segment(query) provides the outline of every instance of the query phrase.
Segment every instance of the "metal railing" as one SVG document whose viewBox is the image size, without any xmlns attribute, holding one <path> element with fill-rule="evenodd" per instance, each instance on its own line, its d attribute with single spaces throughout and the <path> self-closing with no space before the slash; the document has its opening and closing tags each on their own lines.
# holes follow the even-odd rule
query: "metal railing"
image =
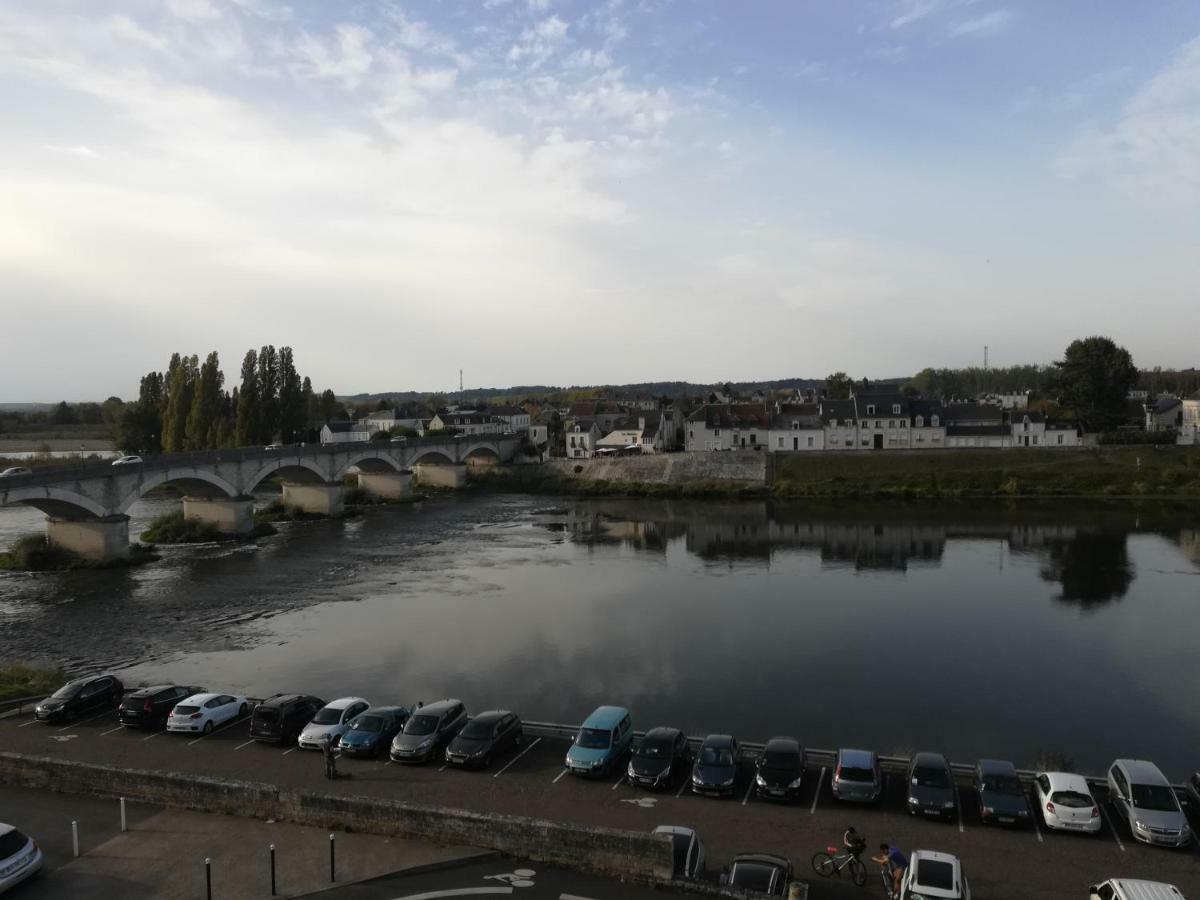
<svg viewBox="0 0 1200 900">
<path fill-rule="evenodd" d="M 21 715 L 27 706 L 33 706 L 46 697 L 45 693 L 39 695 L 15 698 L 11 698 L 0 702 L 0 718 Z"/>
</svg>

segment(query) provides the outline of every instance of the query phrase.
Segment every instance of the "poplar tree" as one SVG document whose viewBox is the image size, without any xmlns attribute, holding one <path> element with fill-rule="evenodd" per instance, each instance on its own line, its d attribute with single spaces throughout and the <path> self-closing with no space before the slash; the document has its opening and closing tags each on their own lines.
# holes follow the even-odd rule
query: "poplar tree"
<svg viewBox="0 0 1200 900">
<path fill-rule="evenodd" d="M 281 348 L 278 355 L 279 375 L 279 426 L 281 441 L 286 444 L 293 443 L 297 435 L 304 426 L 305 410 L 301 379 L 295 368 L 292 348 L 286 346 Z"/>
<path fill-rule="evenodd" d="M 262 429 L 259 420 L 258 355 L 254 349 L 249 349 L 244 357 L 241 369 L 241 382 L 237 395 L 235 440 L 236 446 L 244 447 L 260 443 L 259 438 Z"/>
<path fill-rule="evenodd" d="M 213 448 L 216 443 L 216 434 L 221 408 L 224 377 L 220 369 L 217 351 L 208 354 L 194 382 L 192 398 L 186 422 L 184 446 L 188 450 L 201 450 Z"/>
<path fill-rule="evenodd" d="M 199 360 L 195 354 L 189 357 L 181 357 L 175 372 L 170 378 L 163 421 L 163 437 L 162 444 L 164 452 L 178 452 L 186 448 L 187 423 L 198 377 Z"/>
<path fill-rule="evenodd" d="M 273 441 L 279 429 L 279 360 L 277 351 L 273 345 L 265 345 L 260 350 L 258 356 L 259 423 L 260 429 L 258 436 L 260 444 Z"/>
</svg>

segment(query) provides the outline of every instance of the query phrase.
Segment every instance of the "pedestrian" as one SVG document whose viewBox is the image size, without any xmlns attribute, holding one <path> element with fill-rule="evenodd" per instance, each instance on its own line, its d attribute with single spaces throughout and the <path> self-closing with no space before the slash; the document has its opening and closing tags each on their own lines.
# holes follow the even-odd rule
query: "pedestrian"
<svg viewBox="0 0 1200 900">
<path fill-rule="evenodd" d="M 326 735 L 322 742 L 322 752 L 325 764 L 325 777 L 329 780 L 334 780 L 338 777 L 336 769 L 336 754 L 334 750 L 332 735 Z"/>
</svg>

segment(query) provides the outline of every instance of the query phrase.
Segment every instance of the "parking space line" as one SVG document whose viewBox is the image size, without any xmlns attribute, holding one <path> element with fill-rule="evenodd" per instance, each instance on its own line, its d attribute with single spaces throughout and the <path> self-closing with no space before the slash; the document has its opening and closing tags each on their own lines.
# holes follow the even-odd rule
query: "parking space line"
<svg viewBox="0 0 1200 900">
<path fill-rule="evenodd" d="M 1037 820 L 1038 816 L 1035 814 L 1032 818 L 1036 836 L 1039 843 L 1044 843 L 1042 832 Z"/>
<path fill-rule="evenodd" d="M 23 728 L 38 723 L 36 717 L 28 721 L 17 726 L 19 728 Z"/>
<path fill-rule="evenodd" d="M 206 738 L 218 733 L 238 723 L 246 720 L 248 716 L 243 716 L 231 720 L 219 727 L 214 729 L 206 734 L 202 734 L 197 738 L 189 742 L 187 746 L 191 746 Z"/>
<path fill-rule="evenodd" d="M 439 772 L 442 771 L 446 770 L 446 769 L 449 765 L 448 761 L 442 765 L 438 770 Z"/>
<path fill-rule="evenodd" d="M 538 737 L 523 750 L 511 760 L 502 768 L 493 775 L 493 778 L 498 778 L 505 771 L 522 757 L 536 746 L 542 738 Z"/>
<path fill-rule="evenodd" d="M 826 767 L 822 767 L 820 771 L 812 805 L 810 809 L 810 815 L 815 814 L 822 786 L 826 771 Z"/>
<path fill-rule="evenodd" d="M 253 738 L 244 743 L 234 748 L 235 750 L 239 750 L 256 742 Z"/>
<path fill-rule="evenodd" d="M 282 755 L 287 755 L 293 752 L 297 749 L 297 746 L 293 746 L 287 750 L 283 751 Z"/>
<path fill-rule="evenodd" d="M 960 834 L 964 833 L 963 808 L 961 789 L 956 789 L 956 805 L 958 821 L 958 826 Z"/>
<path fill-rule="evenodd" d="M 70 729 L 102 717 L 109 714 L 110 711 L 107 710 L 85 719 L 76 721 L 57 729 L 60 732 Z"/>
<path fill-rule="evenodd" d="M 552 784 L 557 783 L 563 776 L 567 774 L 568 769 L 564 768 L 552 781 Z"/>
<path fill-rule="evenodd" d="M 611 789 L 615 791 L 625 780 L 626 777 L 623 773 L 620 778 L 613 785 Z"/>
<path fill-rule="evenodd" d="M 147 741 L 154 737 L 159 735 L 165 733 L 166 729 L 161 729 L 163 730 L 156 731 L 145 737 L 141 738 L 142 741 Z"/>
<path fill-rule="evenodd" d="M 1125 848 L 1116 827 L 1114 822 L 1108 814 L 1105 807 L 1102 803 L 1099 807 L 1105 821 L 1108 825 L 1115 840 L 1121 852 L 1125 852 Z"/>
<path fill-rule="evenodd" d="M 752 781 L 748 787 L 745 795 L 742 801 L 741 805 L 746 806 L 754 787 L 754 782 Z"/>
<path fill-rule="evenodd" d="M 678 792 L 674 795 L 677 798 L 681 797 L 688 785 L 691 777 L 686 774 Z"/>
<path fill-rule="evenodd" d="M 101 736 L 105 736 L 113 733 L 119 731 L 123 730 L 124 726 L 123 725 L 119 725 L 114 728 L 109 730 L 102 733 Z"/>
</svg>

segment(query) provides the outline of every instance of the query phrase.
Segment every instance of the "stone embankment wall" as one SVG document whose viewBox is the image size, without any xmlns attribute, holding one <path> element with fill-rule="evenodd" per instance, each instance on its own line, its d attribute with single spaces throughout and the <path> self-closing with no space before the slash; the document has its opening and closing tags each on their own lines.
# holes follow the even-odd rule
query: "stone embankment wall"
<svg viewBox="0 0 1200 900">
<path fill-rule="evenodd" d="M 744 452 L 683 452 L 609 458 L 577 459 L 549 459 L 544 465 L 549 473 L 566 481 L 575 480 L 614 483 L 669 485 L 683 485 L 711 482 L 742 483 L 748 485 L 765 485 L 767 478 L 767 453 L 748 451 Z"/>
<path fill-rule="evenodd" d="M 495 850 L 513 856 L 647 883 L 671 879 L 672 852 L 669 838 L 644 833 L 555 823 L 526 817 L 485 814 L 372 797 L 331 795 L 313 791 L 284 790 L 265 783 L 241 782 L 108 766 L 0 751 L 0 783 L 102 797 L 120 797 L 171 807 L 286 821 L 325 828 L 337 828 Z"/>
</svg>

